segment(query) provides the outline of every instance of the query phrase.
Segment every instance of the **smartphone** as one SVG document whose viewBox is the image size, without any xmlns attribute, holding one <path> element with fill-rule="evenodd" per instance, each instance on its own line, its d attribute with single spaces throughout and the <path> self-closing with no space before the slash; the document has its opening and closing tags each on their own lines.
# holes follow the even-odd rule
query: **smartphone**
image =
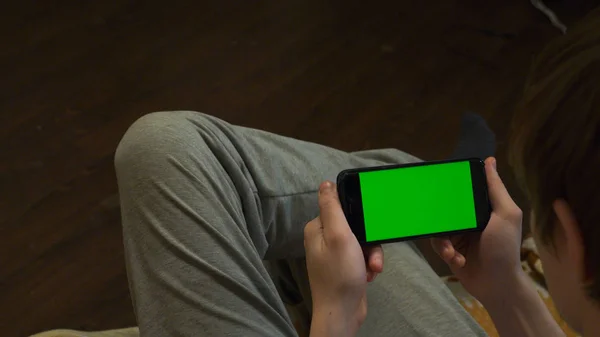
<svg viewBox="0 0 600 337">
<path fill-rule="evenodd" d="M 373 244 L 389 242 L 483 230 L 489 221 L 491 214 L 491 208 L 488 195 L 484 162 L 479 159 L 465 159 L 433 162 L 427 162 L 343 170 L 337 177 L 338 191 L 341 204 L 351 229 L 361 244 Z"/>
</svg>

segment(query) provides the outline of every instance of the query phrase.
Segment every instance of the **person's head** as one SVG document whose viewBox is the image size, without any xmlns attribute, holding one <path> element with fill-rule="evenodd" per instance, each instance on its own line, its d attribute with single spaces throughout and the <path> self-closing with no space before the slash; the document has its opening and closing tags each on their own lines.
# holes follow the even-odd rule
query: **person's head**
<svg viewBox="0 0 600 337">
<path fill-rule="evenodd" d="M 600 9 L 596 9 L 569 32 L 549 44 L 535 60 L 526 85 L 523 98 L 515 113 L 509 150 L 510 162 L 517 177 L 529 198 L 532 208 L 532 232 L 538 246 L 549 290 L 560 313 L 574 329 L 581 331 L 585 312 L 593 308 L 600 310 Z"/>
</svg>

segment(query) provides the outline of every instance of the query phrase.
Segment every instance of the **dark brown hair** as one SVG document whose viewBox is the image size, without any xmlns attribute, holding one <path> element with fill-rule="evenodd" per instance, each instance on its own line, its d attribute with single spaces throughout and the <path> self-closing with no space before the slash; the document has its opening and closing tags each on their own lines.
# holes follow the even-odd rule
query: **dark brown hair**
<svg viewBox="0 0 600 337">
<path fill-rule="evenodd" d="M 556 225 L 556 217 L 552 208 L 553 201 L 562 198 L 568 202 L 578 221 L 584 242 L 586 267 L 592 279 L 589 289 L 590 296 L 600 302 L 600 8 L 589 14 L 571 31 L 550 43 L 535 60 L 527 82 L 522 100 L 518 106 L 513 119 L 511 140 L 509 148 L 509 158 L 517 178 L 530 200 L 536 220 L 536 231 L 545 244 L 553 245 L 553 237 Z"/>
</svg>

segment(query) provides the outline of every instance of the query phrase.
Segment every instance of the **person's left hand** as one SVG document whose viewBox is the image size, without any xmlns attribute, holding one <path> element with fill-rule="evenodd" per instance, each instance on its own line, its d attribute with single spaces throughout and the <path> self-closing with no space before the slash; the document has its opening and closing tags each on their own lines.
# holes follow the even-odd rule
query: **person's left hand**
<svg viewBox="0 0 600 337">
<path fill-rule="evenodd" d="M 327 181 L 320 185 L 319 198 L 320 216 L 308 223 L 305 228 L 304 232 L 307 267 L 313 302 L 313 320 L 315 324 L 325 317 L 335 320 L 339 324 L 343 325 L 343 329 L 349 336 L 356 332 L 366 316 L 367 305 L 366 296 L 366 288 L 367 282 L 373 280 L 377 274 L 383 271 L 383 252 L 380 246 L 372 247 L 363 250 L 351 230 L 341 208 L 335 184 Z"/>
</svg>

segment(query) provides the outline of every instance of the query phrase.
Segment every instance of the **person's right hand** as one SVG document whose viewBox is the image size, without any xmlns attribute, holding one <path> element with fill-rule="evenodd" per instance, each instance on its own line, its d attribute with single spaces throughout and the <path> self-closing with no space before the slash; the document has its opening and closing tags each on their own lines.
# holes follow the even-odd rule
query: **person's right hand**
<svg viewBox="0 0 600 337">
<path fill-rule="evenodd" d="M 509 284 L 522 273 L 520 262 L 520 252 L 522 224 L 522 212 L 510 196 L 497 172 L 495 158 L 490 157 L 485 162 L 485 167 L 490 200 L 493 211 L 487 227 L 480 233 L 470 233 L 443 238 L 431 238 L 432 247 L 437 253 L 449 266 L 451 270 L 468 292 L 483 303 L 496 298 L 502 289 Z"/>
</svg>

